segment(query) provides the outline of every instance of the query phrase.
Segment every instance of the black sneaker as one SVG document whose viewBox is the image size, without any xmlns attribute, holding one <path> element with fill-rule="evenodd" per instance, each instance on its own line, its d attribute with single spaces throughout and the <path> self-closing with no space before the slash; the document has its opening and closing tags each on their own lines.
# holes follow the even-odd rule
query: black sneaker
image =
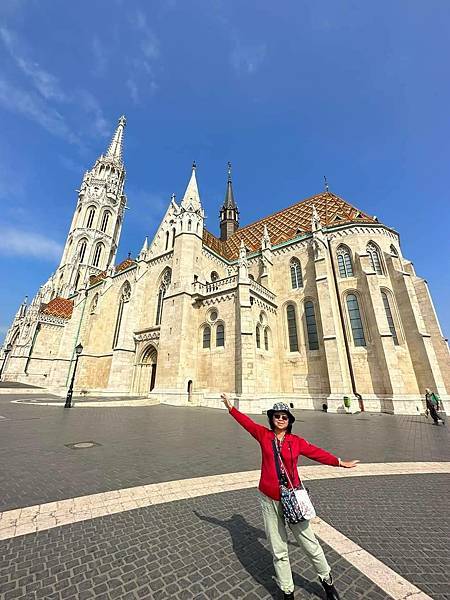
<svg viewBox="0 0 450 600">
<path fill-rule="evenodd" d="M 327 600 L 340 600 L 340 597 L 333 583 L 331 575 L 330 575 L 329 579 L 330 581 L 328 582 L 324 580 L 320 580 L 325 591 Z"/>
<path fill-rule="evenodd" d="M 294 592 L 289 593 L 285 593 L 284 591 L 283 596 L 283 600 L 294 600 Z"/>
</svg>

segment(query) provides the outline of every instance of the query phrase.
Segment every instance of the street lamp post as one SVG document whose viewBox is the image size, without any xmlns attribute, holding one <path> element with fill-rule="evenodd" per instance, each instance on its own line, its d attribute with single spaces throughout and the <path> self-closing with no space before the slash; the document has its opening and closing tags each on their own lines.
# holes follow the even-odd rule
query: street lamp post
<svg viewBox="0 0 450 600">
<path fill-rule="evenodd" d="M 10 343 L 8 343 L 5 348 L 4 351 L 4 357 L 2 365 L 0 371 L 0 381 L 7 359 L 8 355 L 12 349 L 12 344 Z"/>
<path fill-rule="evenodd" d="M 71 400 L 72 402 L 73 389 L 76 373 L 78 362 L 79 357 L 83 351 L 83 347 L 81 343 L 75 347 L 75 351 L 76 355 L 75 364 L 70 384 L 67 394 L 66 400 L 64 408 L 72 408 Z"/>
</svg>

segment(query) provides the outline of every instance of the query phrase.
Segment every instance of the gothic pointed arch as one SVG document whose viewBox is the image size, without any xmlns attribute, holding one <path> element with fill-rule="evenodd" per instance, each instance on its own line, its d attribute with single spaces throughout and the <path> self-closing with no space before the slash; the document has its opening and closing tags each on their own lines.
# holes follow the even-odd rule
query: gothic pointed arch
<svg viewBox="0 0 450 600">
<path fill-rule="evenodd" d="M 351 290 L 345 296 L 345 303 L 346 305 L 348 318 L 354 346 L 359 347 L 365 347 L 367 344 L 364 324 L 362 315 L 360 298 L 358 292 Z"/>
<path fill-rule="evenodd" d="M 381 252 L 378 246 L 374 241 L 370 241 L 366 247 L 366 251 L 369 256 L 371 266 L 374 272 L 379 275 L 383 275 L 383 268 L 381 256 Z"/>
<path fill-rule="evenodd" d="M 102 242 L 98 242 L 95 247 L 93 259 L 93 266 L 99 268 L 101 263 L 101 261 L 104 251 L 104 246 Z"/>
<path fill-rule="evenodd" d="M 156 326 L 161 324 L 164 298 L 171 281 L 172 272 L 169 266 L 161 273 L 160 279 L 160 283 L 158 291 L 157 302 L 157 306 L 155 322 Z"/>
<path fill-rule="evenodd" d="M 290 302 L 285 305 L 287 327 L 288 343 L 288 347 L 290 352 L 297 352 L 299 349 L 298 337 L 297 314 L 296 308 L 294 303 Z"/>
<path fill-rule="evenodd" d="M 92 228 L 96 212 L 96 208 L 95 206 L 91 206 L 87 208 L 86 215 L 86 228 Z"/>
<path fill-rule="evenodd" d="M 116 348 L 120 340 L 123 326 L 125 307 L 129 301 L 131 296 L 131 286 L 129 282 L 125 281 L 121 288 L 119 295 L 119 304 L 118 306 L 116 320 L 112 345 L 113 349 Z"/>
<path fill-rule="evenodd" d="M 100 228 L 102 232 L 107 232 L 109 221 L 112 215 L 110 211 L 111 210 L 105 210 L 103 213 L 102 217 L 101 226 Z"/>
<path fill-rule="evenodd" d="M 341 278 L 353 277 L 354 274 L 351 253 L 350 249 L 346 245 L 342 244 L 337 247 L 336 253 L 338 265 L 339 274 Z"/>
<path fill-rule="evenodd" d="M 398 312 L 395 309 L 395 302 L 393 293 L 389 289 L 385 288 L 381 288 L 380 291 L 383 304 L 388 325 L 392 338 L 393 342 L 396 347 L 400 345 L 398 332 L 399 326 Z"/>
<path fill-rule="evenodd" d="M 292 289 L 297 289 L 303 286 L 303 280 L 302 273 L 301 264 L 298 258 L 295 257 L 290 260 L 290 269 L 291 283 Z"/>
<path fill-rule="evenodd" d="M 207 349 L 211 348 L 211 328 L 209 324 L 204 324 L 201 329 L 202 335 L 202 348 Z"/>
</svg>

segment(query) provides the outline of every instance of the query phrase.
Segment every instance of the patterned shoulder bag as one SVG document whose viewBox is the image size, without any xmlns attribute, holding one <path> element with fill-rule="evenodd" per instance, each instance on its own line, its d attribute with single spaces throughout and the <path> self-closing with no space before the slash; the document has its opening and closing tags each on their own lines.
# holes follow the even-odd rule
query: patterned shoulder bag
<svg viewBox="0 0 450 600">
<path fill-rule="evenodd" d="M 280 499 L 284 516 L 288 523 L 295 524 L 305 520 L 309 520 L 315 517 L 316 513 L 306 488 L 301 483 L 299 487 L 294 487 L 293 483 L 284 464 L 277 444 L 274 438 L 272 443 L 276 468 L 279 481 L 280 491 Z M 287 486 L 285 483 L 281 467 L 282 467 L 287 481 Z"/>
</svg>

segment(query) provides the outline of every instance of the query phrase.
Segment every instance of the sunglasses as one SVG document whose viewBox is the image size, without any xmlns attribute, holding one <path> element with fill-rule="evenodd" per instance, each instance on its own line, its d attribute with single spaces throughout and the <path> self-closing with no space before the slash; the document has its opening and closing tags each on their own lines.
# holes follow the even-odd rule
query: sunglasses
<svg viewBox="0 0 450 600">
<path fill-rule="evenodd" d="M 277 413 L 272 416 L 276 419 L 285 421 L 289 420 L 289 419 L 288 415 L 284 414 L 279 414 Z"/>
</svg>

